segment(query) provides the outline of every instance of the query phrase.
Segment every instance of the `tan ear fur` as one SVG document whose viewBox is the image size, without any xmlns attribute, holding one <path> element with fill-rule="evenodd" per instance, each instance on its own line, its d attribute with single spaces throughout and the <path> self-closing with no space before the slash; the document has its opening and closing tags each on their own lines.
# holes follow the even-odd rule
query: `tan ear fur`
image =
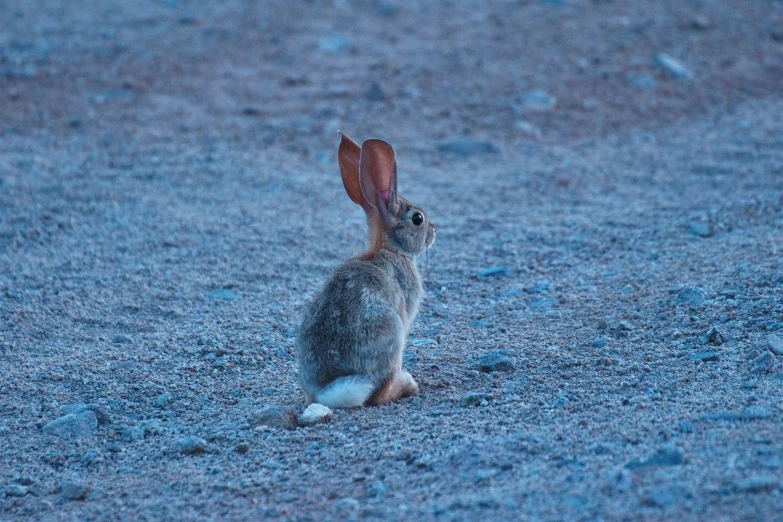
<svg viewBox="0 0 783 522">
<path fill-rule="evenodd" d="M 362 144 L 359 168 L 359 177 L 361 189 L 366 202 L 378 211 L 378 215 L 385 226 L 393 226 L 394 212 L 398 204 L 397 195 L 397 177 L 396 156 L 392 147 L 384 141 L 376 139 L 369 139 Z"/>
<path fill-rule="evenodd" d="M 363 207 L 366 211 L 369 210 L 369 206 L 362 192 L 359 177 L 359 168 L 361 152 L 361 147 L 346 135 L 341 132 L 342 139 L 338 149 L 338 162 L 344 187 L 351 200 Z"/>
</svg>

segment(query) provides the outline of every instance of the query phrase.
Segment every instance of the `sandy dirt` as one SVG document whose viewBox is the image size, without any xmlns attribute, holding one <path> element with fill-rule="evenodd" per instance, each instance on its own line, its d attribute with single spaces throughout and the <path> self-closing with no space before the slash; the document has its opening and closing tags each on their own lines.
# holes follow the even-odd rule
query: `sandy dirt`
<svg viewBox="0 0 783 522">
<path fill-rule="evenodd" d="M 782 520 L 783 512 L 783 3 L 775 0 L 655 1 L 563 0 L 396 2 L 392 0 L 255 2 L 0 0 L 0 520 Z M 270 405 L 303 411 L 292 346 L 302 310 L 340 261 L 363 248 L 364 214 L 344 194 L 336 162 L 339 129 L 357 139 L 383 137 L 398 150 L 400 194 L 425 208 L 439 230 L 435 246 L 419 263 L 427 293 L 410 337 L 404 364 L 422 386 L 419 397 L 386 406 L 336 412 L 331 422 L 310 427 L 275 427 Z"/>
</svg>

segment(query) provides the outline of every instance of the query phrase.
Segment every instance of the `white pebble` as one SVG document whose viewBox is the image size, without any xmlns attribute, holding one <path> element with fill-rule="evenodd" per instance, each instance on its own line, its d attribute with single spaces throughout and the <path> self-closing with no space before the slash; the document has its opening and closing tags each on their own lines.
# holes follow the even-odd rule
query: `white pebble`
<svg viewBox="0 0 783 522">
<path fill-rule="evenodd" d="M 321 404 L 315 403 L 311 403 L 304 411 L 299 418 L 299 423 L 302 425 L 312 425 L 321 422 L 326 422 L 333 417 L 333 411 L 329 408 Z"/>
</svg>

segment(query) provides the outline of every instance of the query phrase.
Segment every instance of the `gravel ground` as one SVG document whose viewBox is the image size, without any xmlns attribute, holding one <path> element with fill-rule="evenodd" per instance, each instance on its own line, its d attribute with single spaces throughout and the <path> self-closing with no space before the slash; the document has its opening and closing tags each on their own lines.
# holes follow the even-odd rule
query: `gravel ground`
<svg viewBox="0 0 783 522">
<path fill-rule="evenodd" d="M 783 3 L 776 1 L 599 1 L 429 2 L 417 7 L 393 1 L 225 2 L 150 1 L 81 3 L 64 1 L 0 0 L 0 519 L 5 520 L 477 520 L 783 520 Z M 421 385 L 420 396 L 382 407 L 337 411 L 330 422 L 291 429 L 305 402 L 297 383 L 292 343 L 301 312 L 338 262 L 363 248 L 364 214 L 344 195 L 336 161 L 339 128 L 358 140 L 381 136 L 398 149 L 401 195 L 424 207 L 438 227 L 438 240 L 420 264 L 427 294 L 409 340 L 404 363 Z"/>
</svg>

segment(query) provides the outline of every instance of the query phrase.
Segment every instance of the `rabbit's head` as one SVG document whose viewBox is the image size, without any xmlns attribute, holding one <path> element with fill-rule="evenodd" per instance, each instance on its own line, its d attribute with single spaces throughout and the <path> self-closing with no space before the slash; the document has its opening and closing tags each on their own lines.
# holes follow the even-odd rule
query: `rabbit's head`
<svg viewBox="0 0 783 522">
<path fill-rule="evenodd" d="M 429 220 L 423 210 L 397 195 L 397 172 L 395 152 L 389 144 L 379 139 L 368 139 L 360 146 L 343 133 L 338 152 L 338 160 L 345 189 L 351 200 L 360 205 L 366 213 L 369 230 L 370 252 L 376 252 L 385 247 L 413 257 L 426 250 L 434 241 L 436 227 Z"/>
</svg>

